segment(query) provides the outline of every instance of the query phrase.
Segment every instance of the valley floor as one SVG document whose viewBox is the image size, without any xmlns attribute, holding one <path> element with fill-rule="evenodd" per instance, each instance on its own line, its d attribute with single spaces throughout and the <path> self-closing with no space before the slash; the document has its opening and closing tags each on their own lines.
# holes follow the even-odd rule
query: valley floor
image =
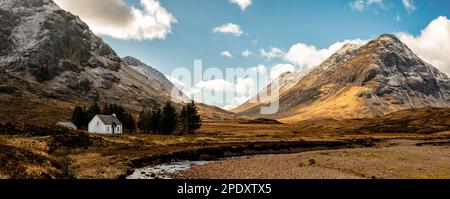
<svg viewBox="0 0 450 199">
<path fill-rule="evenodd" d="M 177 173 L 174 178 L 191 179 L 362 179 L 366 178 L 387 179 L 450 179 L 450 140 L 430 140 L 426 141 L 414 140 L 390 140 L 381 146 L 366 148 L 314 151 L 295 154 L 265 155 L 251 157 L 239 159 L 219 161 L 208 164 L 197 165 L 185 171 Z"/>
<path fill-rule="evenodd" d="M 115 179 L 127 177 L 136 169 L 159 164 L 187 160 L 215 160 L 228 157 L 273 154 L 287 154 L 282 155 L 254 156 L 248 159 L 225 161 L 195 167 L 178 177 L 185 178 L 373 178 L 450 178 L 450 148 L 450 118 L 448 109 L 422 109 L 424 110 L 402 111 L 385 117 L 370 119 L 340 120 L 329 119 L 303 122 L 294 124 L 272 124 L 243 121 L 205 121 L 198 134 L 189 136 L 169 136 L 134 134 L 113 136 L 101 136 L 79 131 L 72 132 L 59 129 L 31 126 L 0 125 L 0 178 L 24 179 L 37 178 Z"/>
</svg>

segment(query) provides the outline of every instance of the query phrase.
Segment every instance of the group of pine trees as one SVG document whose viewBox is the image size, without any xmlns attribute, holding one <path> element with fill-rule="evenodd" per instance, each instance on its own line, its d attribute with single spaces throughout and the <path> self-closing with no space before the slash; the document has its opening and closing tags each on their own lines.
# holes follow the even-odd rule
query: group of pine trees
<svg viewBox="0 0 450 199">
<path fill-rule="evenodd" d="M 73 112 L 72 117 L 72 122 L 80 129 L 87 129 L 89 123 L 95 116 L 99 114 L 110 115 L 115 114 L 118 120 L 122 122 L 123 126 L 123 133 L 131 133 L 135 131 L 136 127 L 135 122 L 131 114 L 126 112 L 124 108 L 118 105 L 110 105 L 106 104 L 102 111 L 96 102 L 94 104 L 87 108 L 82 107 L 80 106 L 76 106 Z"/>
<path fill-rule="evenodd" d="M 195 134 L 197 130 L 201 127 L 201 118 L 198 112 L 198 110 L 193 100 L 191 103 L 183 107 L 180 113 L 179 120 L 179 130 L 178 128 L 179 133 L 184 135 Z"/>
<path fill-rule="evenodd" d="M 179 114 L 177 112 L 174 106 L 168 101 L 162 109 L 159 108 L 151 111 L 142 111 L 139 116 L 139 120 L 137 124 L 138 129 L 143 133 L 148 134 L 175 135 L 186 135 L 195 134 L 197 130 L 201 127 L 201 119 L 194 101 L 184 106 Z M 115 114 L 119 121 L 121 121 L 123 125 L 123 133 L 130 133 L 135 132 L 136 128 L 135 121 L 130 113 L 127 113 L 124 108 L 118 105 L 110 105 L 106 104 L 102 109 L 95 103 L 87 108 L 79 106 L 76 106 L 72 114 L 72 122 L 80 129 L 86 130 L 90 121 L 98 114 L 109 115 Z"/>
<path fill-rule="evenodd" d="M 149 134 L 153 134 L 172 135 L 172 134 L 183 135 L 195 134 L 197 130 L 201 127 L 201 119 L 194 101 L 184 106 L 179 115 L 176 110 L 170 102 L 168 101 L 162 109 L 158 109 L 146 111 L 142 111 L 139 117 L 138 126 L 139 130 L 143 133 Z"/>
</svg>

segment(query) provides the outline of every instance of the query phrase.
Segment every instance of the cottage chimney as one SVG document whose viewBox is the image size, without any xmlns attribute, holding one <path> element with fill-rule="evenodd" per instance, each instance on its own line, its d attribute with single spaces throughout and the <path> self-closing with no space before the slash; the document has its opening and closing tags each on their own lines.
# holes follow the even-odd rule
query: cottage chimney
<svg viewBox="0 0 450 199">
<path fill-rule="evenodd" d="M 111 115 L 116 118 L 116 114 L 114 113 Z"/>
</svg>

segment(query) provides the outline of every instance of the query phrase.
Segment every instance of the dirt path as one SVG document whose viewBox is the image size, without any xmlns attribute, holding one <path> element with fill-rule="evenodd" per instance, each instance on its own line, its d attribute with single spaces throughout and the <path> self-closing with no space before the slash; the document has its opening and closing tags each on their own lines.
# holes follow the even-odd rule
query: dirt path
<svg viewBox="0 0 450 199">
<path fill-rule="evenodd" d="M 439 178 L 450 179 L 450 142 L 440 141 L 437 144 L 430 141 L 427 142 L 431 144 L 420 145 L 420 141 L 402 140 L 393 140 L 386 146 L 371 148 L 346 149 L 336 150 L 314 151 L 295 154 L 277 155 L 268 155 L 256 156 L 243 159 L 219 161 L 208 164 L 195 166 L 176 175 L 177 178 L 200 179 L 349 179 L 369 178 L 398 179 L 416 179 Z"/>
</svg>

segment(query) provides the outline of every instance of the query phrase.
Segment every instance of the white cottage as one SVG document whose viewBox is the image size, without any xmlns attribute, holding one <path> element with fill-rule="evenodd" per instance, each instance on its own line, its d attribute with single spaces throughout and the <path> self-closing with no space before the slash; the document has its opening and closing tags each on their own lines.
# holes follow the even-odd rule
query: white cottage
<svg viewBox="0 0 450 199">
<path fill-rule="evenodd" d="M 88 126 L 88 130 L 90 133 L 107 134 L 122 134 L 123 127 L 122 123 L 118 120 L 115 114 L 111 115 L 97 115 L 90 121 Z"/>
</svg>

